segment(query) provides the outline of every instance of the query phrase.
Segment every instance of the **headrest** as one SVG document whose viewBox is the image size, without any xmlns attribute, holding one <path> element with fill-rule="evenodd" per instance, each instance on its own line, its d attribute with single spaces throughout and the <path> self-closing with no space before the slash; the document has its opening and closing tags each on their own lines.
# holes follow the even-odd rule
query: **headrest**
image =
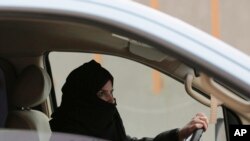
<svg viewBox="0 0 250 141">
<path fill-rule="evenodd" d="M 49 94 L 51 89 L 51 80 L 49 76 L 45 70 L 39 67 L 34 65 L 29 65 L 31 66 L 26 67 L 18 77 L 12 94 L 10 100 L 12 106 L 19 107 L 33 107 L 38 105 L 45 101 Z"/>
</svg>

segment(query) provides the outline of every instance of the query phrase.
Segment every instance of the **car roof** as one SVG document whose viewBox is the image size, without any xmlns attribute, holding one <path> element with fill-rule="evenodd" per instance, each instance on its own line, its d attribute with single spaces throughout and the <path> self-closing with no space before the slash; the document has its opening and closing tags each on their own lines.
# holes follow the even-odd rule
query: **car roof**
<svg viewBox="0 0 250 141">
<path fill-rule="evenodd" d="M 172 55 L 188 65 L 199 71 L 201 70 L 215 77 L 223 83 L 245 94 L 250 93 L 250 60 L 248 56 L 227 44 L 177 19 L 141 5 L 134 2 L 115 1 L 107 2 L 100 0 L 70 1 L 64 0 L 57 1 L 41 0 L 28 0 L 24 1 L 12 0 L 0 1 L 0 12 L 1 46 L 0 51 L 1 56 L 9 57 L 18 56 L 38 56 L 50 51 L 75 51 L 98 52 L 123 56 L 129 55 L 136 60 L 161 70 L 160 66 L 164 67 L 161 60 L 156 60 L 156 62 L 147 61 L 149 58 L 137 58 L 140 51 L 132 51 L 128 54 L 119 52 L 127 46 L 128 41 L 120 38 L 114 38 L 114 34 L 122 37 L 135 39 L 146 43 L 160 52 Z M 86 49 L 86 44 L 92 47 Z M 185 71 L 189 71 L 189 66 Z"/>
</svg>

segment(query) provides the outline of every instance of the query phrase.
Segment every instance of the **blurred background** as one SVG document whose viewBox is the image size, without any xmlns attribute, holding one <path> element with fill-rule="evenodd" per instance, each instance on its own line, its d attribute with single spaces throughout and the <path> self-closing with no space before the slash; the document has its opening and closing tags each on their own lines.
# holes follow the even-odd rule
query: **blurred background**
<svg viewBox="0 0 250 141">
<path fill-rule="evenodd" d="M 250 55 L 250 26 L 249 28 L 250 22 L 250 0 L 132 0 L 134 1 L 153 8 L 177 18 L 178 18 L 214 36 L 235 47 L 249 55 Z"/>
</svg>

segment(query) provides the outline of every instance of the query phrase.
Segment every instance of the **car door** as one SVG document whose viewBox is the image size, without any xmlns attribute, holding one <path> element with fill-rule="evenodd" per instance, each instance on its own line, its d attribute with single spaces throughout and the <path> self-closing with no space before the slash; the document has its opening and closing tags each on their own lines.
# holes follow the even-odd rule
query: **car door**
<svg viewBox="0 0 250 141">
<path fill-rule="evenodd" d="M 61 5 L 56 1 L 34 1 L 30 0 L 25 2 L 13 1 L 8 2 L 6 1 L 0 3 L 2 13 L 1 18 L 1 46 L 9 45 L 9 50 L 1 48 L 1 52 L 14 55 L 16 53 L 32 54 L 34 56 L 39 57 L 44 55 L 46 64 L 45 67 L 50 71 L 48 56 L 49 52 L 56 51 L 89 52 L 98 54 L 107 54 L 126 58 L 150 67 L 172 78 L 183 86 L 187 87 L 187 93 L 195 93 L 192 97 L 206 106 L 209 102 L 208 98 L 213 96 L 220 101 L 218 105 L 222 105 L 224 111 L 223 120 L 225 123 L 227 139 L 229 139 L 229 124 L 249 124 L 249 116 L 248 118 L 249 108 L 250 76 L 249 69 L 250 71 L 249 57 L 230 46 L 174 18 L 132 2 L 116 1 L 109 3 L 100 0 L 92 1 L 60 1 Z M 18 43 L 22 50 L 14 51 L 9 51 Z M 192 75 L 192 79 L 187 80 L 188 73 Z M 56 105 L 55 99 L 51 98 L 55 109 Z M 29 38 L 25 38 L 22 31 L 25 31 Z M 20 36 L 16 44 L 12 40 Z M 13 32 L 18 36 L 11 36 Z M 202 94 L 203 98 L 197 98 Z M 7 29 L 19 29 L 17 30 L 10 30 Z M 66 58 L 71 60 L 71 57 Z M 54 108 L 49 106 L 52 110 Z"/>
</svg>

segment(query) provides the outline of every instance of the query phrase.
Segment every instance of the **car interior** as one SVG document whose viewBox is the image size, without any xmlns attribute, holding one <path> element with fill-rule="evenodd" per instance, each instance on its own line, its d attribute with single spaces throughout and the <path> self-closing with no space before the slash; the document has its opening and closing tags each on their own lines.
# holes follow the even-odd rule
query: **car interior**
<svg viewBox="0 0 250 141">
<path fill-rule="evenodd" d="M 51 89 L 51 81 L 49 75 L 42 69 L 37 66 L 33 65 L 26 67 L 17 78 L 13 91 L 9 97 L 9 101 L 10 109 L 11 109 L 8 114 L 5 125 L 7 128 L 24 129 L 28 129 L 35 130 L 39 132 L 51 132 L 50 127 L 48 121 L 48 116 L 43 113 L 43 112 L 36 110 L 32 110 L 31 107 L 34 107 L 39 105 L 44 102 L 47 98 Z M 41 140 L 46 140 L 42 138 L 46 137 L 44 136 L 39 136 L 40 141 Z M 50 138 L 48 137 L 47 141 Z"/>
<path fill-rule="evenodd" d="M 228 127 L 231 124 L 250 124 L 249 107 L 249 99 L 240 93 L 230 88 L 206 72 L 196 67 L 182 58 L 177 56 L 173 52 L 165 53 L 155 48 L 156 44 L 130 33 L 117 28 L 90 21 L 78 21 L 77 19 L 69 20 L 63 20 L 59 18 L 47 19 L 42 16 L 32 16 L 23 14 L 22 18 L 10 17 L 0 19 L 0 79 L 0 105 L 1 115 L 0 119 L 2 129 L 23 129 L 34 130 L 39 133 L 47 132 L 47 136 L 38 133 L 38 140 L 49 140 L 51 132 L 48 121 L 52 112 L 58 105 L 55 94 L 56 81 L 52 74 L 53 68 L 49 55 L 54 52 L 84 53 L 108 55 L 127 59 L 133 62 L 136 62 L 144 66 L 154 69 L 171 78 L 183 87 L 188 95 L 212 111 L 209 114 L 211 122 L 215 123 L 214 132 L 216 141 L 229 140 Z M 218 107 L 222 108 L 223 118 L 217 118 Z M 66 56 L 64 60 L 70 60 L 70 56 Z M 61 60 L 62 65 L 67 65 L 63 60 Z M 216 96 L 223 100 L 217 100 Z"/>
</svg>

